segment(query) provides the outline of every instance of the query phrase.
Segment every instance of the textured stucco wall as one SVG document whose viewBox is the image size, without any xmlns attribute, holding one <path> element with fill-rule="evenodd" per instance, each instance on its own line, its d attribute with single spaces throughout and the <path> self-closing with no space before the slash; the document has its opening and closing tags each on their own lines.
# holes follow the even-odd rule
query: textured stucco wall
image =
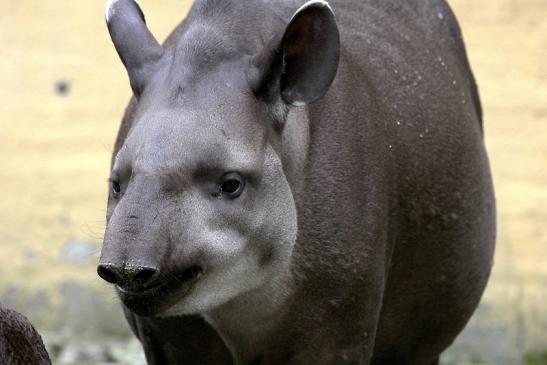
<svg viewBox="0 0 547 365">
<path fill-rule="evenodd" d="M 125 73 L 110 42 L 105 26 L 102 1 L 74 1 L 64 2 L 17 0 L 4 0 L 0 20 L 0 101 L 0 301 L 28 315 L 42 332 L 100 336 L 128 334 L 115 297 L 96 275 L 95 266 L 102 237 L 109 157 L 119 119 L 130 93 Z M 467 329 L 446 357 L 448 362 L 464 359 L 470 362 L 518 364 L 527 351 L 547 351 L 547 245 L 547 170 L 547 41 L 547 0 L 452 0 L 452 5 L 461 22 L 473 67 L 480 86 L 485 112 L 486 140 L 490 153 L 497 191 L 499 214 L 499 239 L 494 273 L 481 307 Z M 141 0 L 150 28 L 162 40 L 188 9 L 190 2 L 181 0 Z"/>
</svg>

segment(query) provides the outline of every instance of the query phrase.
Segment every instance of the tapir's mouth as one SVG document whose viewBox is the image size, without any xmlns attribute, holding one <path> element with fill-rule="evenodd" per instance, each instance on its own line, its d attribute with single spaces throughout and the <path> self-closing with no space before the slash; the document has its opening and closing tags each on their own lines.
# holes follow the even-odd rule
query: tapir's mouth
<svg viewBox="0 0 547 365">
<path fill-rule="evenodd" d="M 143 316 L 151 316 L 163 312 L 173 305 L 188 293 L 192 286 L 203 273 L 203 269 L 199 266 L 192 266 L 187 269 L 170 274 L 163 275 L 156 285 L 138 290 L 122 288 L 116 285 L 116 289 L 122 301 L 128 309 L 137 314 Z"/>
</svg>

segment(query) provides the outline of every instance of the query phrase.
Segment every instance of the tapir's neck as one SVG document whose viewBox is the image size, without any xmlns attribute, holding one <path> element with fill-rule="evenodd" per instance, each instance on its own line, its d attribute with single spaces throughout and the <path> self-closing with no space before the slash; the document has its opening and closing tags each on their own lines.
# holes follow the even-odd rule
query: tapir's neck
<svg viewBox="0 0 547 365">
<path fill-rule="evenodd" d="M 219 334 L 231 352 L 236 365 L 251 364 L 266 354 L 274 341 L 275 333 L 280 322 L 288 308 L 289 301 L 293 294 L 294 283 L 289 261 L 283 270 L 276 269 L 276 274 L 269 281 L 262 286 L 249 292 L 243 294 L 223 305 L 202 315 L 205 319 Z"/>
<path fill-rule="evenodd" d="M 305 181 L 304 175 L 306 171 L 306 164 L 308 156 L 308 152 L 310 136 L 309 116 L 307 107 L 290 108 L 282 134 L 281 157 L 285 174 L 291 188 L 295 200 L 299 194 Z"/>
</svg>

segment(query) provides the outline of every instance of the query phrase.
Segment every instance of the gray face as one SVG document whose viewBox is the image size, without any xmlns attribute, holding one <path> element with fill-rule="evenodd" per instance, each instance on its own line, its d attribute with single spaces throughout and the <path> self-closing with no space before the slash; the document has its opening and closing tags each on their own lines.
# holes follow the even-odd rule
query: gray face
<svg viewBox="0 0 547 365">
<path fill-rule="evenodd" d="M 128 306 L 135 311 L 163 311 L 175 304 L 171 312 L 189 313 L 206 310 L 261 285 L 278 271 L 286 269 L 296 237 L 296 212 L 292 195 L 279 156 L 268 140 L 272 121 L 265 106 L 257 102 L 237 71 L 243 61 L 225 65 L 185 90 L 162 81 L 171 79 L 161 72 L 154 76 L 156 84 L 140 97 L 135 124 L 115 159 L 111 177 L 113 185 L 108 211 L 109 218 L 101 262 L 108 264 L 152 268 L 157 272 L 136 285 L 133 277 L 126 283 L 118 282 L 118 290 Z M 162 290 L 155 288 L 172 280 L 176 282 Z M 236 72 L 228 73 L 223 67 L 229 67 Z"/>
<path fill-rule="evenodd" d="M 256 45 L 248 41 L 240 29 L 230 29 L 230 20 L 224 12 L 215 14 L 218 25 L 211 23 L 205 0 L 190 16 L 197 19 L 180 32 L 172 47 L 164 51 L 146 28 L 142 13 L 134 0 L 113 0 L 107 10 L 107 24 L 115 46 L 127 70 L 137 104 L 131 122 L 131 129 L 114 159 L 105 237 L 98 273 L 103 279 L 114 284 L 124 304 L 135 313 L 144 315 L 206 312 L 244 293 L 273 283 L 287 275 L 297 232 L 297 217 L 294 199 L 280 159 L 281 132 L 288 108 L 313 102 L 325 94 L 336 73 L 339 53 L 339 37 L 333 13 L 324 1 L 311 2 L 299 9 L 288 24 L 269 31 L 272 41 L 266 45 L 258 36 Z"/>
</svg>

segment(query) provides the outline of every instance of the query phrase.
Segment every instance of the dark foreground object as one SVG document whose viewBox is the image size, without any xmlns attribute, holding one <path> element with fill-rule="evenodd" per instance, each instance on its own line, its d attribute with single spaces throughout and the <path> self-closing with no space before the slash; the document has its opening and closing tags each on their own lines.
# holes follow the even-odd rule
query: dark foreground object
<svg viewBox="0 0 547 365">
<path fill-rule="evenodd" d="M 433 365 L 464 327 L 477 306 L 490 274 L 495 238 L 495 203 L 488 161 L 483 142 L 481 106 L 457 22 L 444 0 L 341 0 L 304 2 L 289 0 L 199 0 L 162 47 L 148 31 L 140 8 L 133 0 L 117 0 L 107 8 L 107 21 L 112 40 L 127 70 L 134 96 L 124 116 L 113 155 L 106 230 L 98 274 L 115 286 L 132 329 L 142 343 L 150 364 L 325 365 L 344 364 Z"/>
<path fill-rule="evenodd" d="M 47 365 L 51 363 L 47 352 L 40 336 L 29 321 L 22 315 L 12 310 L 0 306 L 0 365 Z"/>
</svg>

